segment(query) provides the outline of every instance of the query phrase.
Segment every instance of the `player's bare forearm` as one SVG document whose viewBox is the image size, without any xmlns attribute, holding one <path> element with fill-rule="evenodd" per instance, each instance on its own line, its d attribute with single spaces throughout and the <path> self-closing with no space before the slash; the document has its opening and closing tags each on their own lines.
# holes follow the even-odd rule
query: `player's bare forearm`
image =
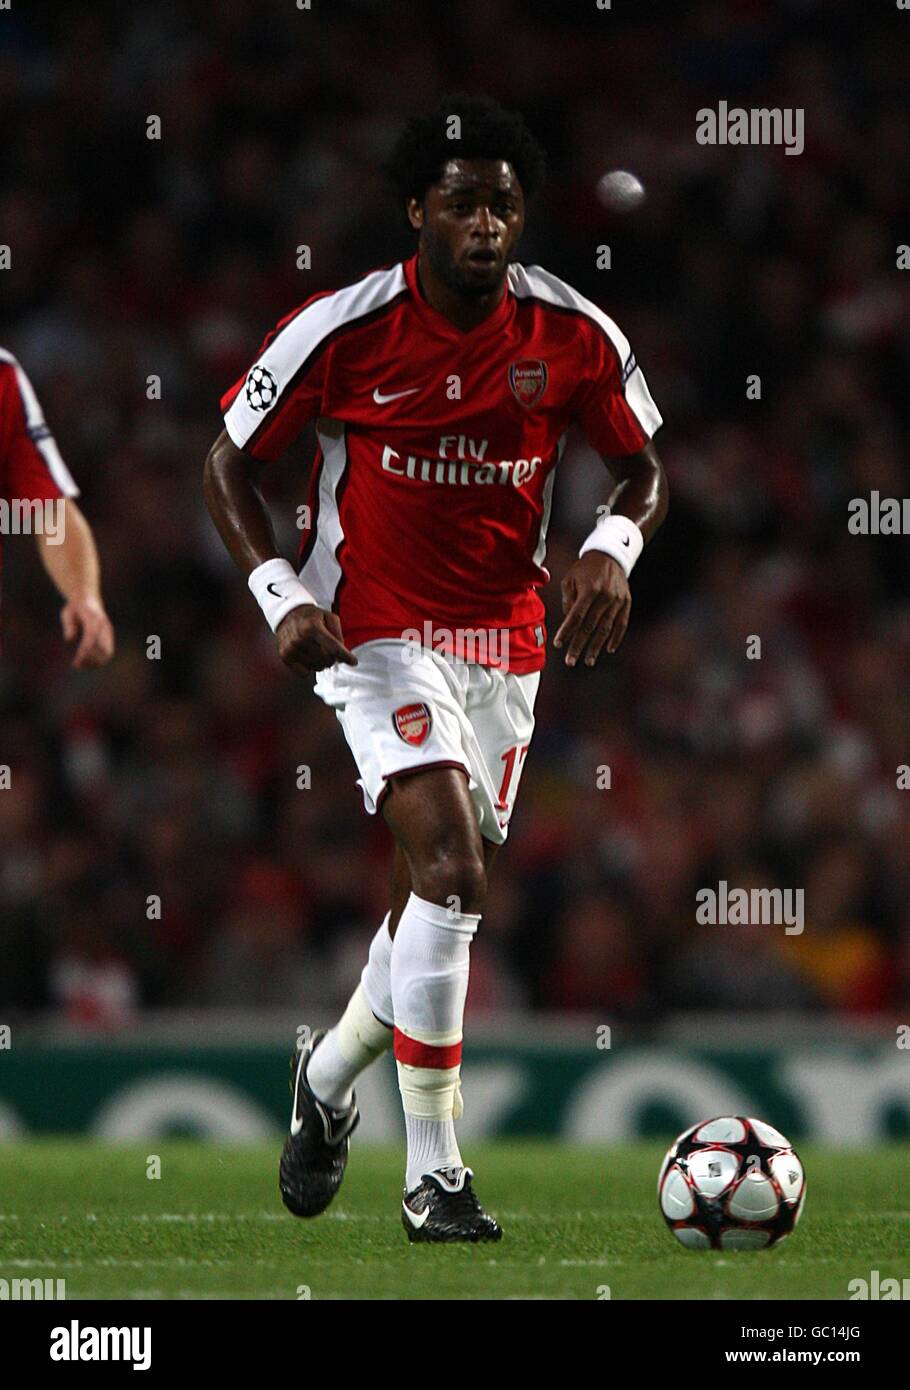
<svg viewBox="0 0 910 1390">
<path fill-rule="evenodd" d="M 235 445 L 226 432 L 222 432 L 210 450 L 204 465 L 204 498 L 211 517 L 228 551 L 240 570 L 246 575 L 268 560 L 276 557 L 278 553 L 270 516 L 254 479 L 260 468 L 255 461 Z"/>
<path fill-rule="evenodd" d="M 114 652 L 114 633 L 101 596 L 100 564 L 92 530 L 73 498 L 63 500 L 64 525 L 56 535 L 41 534 L 36 537 L 42 564 L 64 601 L 61 613 L 61 627 L 66 641 L 78 639 L 73 665 L 77 667 L 95 667 L 107 664 Z"/>
<path fill-rule="evenodd" d="M 669 501 L 668 486 L 665 473 L 653 442 L 649 441 L 640 452 L 621 458 L 604 460 L 617 482 L 609 500 L 611 514 L 626 516 L 639 527 L 647 544 L 665 520 Z"/>
<path fill-rule="evenodd" d="M 63 599 L 88 598 L 100 601 L 100 566 L 92 532 L 84 516 L 74 501 L 70 498 L 61 501 L 63 524 L 55 534 L 45 533 L 36 536 L 40 558 L 46 571 Z"/>
<path fill-rule="evenodd" d="M 278 554 L 270 516 L 254 479 L 258 466 L 223 431 L 210 450 L 204 467 L 204 494 L 207 507 L 226 547 L 240 570 L 247 576 Z M 343 644 L 341 626 L 337 614 L 323 610 L 313 604 L 304 604 L 288 612 L 277 627 L 276 638 L 279 654 L 283 662 L 298 674 L 308 676 L 337 662 L 356 665 L 356 658 Z"/>
<path fill-rule="evenodd" d="M 562 583 L 563 621 L 554 639 L 554 647 L 566 649 L 566 665 L 574 666 L 584 653 L 586 665 L 593 667 L 605 645 L 610 654 L 617 650 L 627 630 L 631 607 L 631 593 L 625 572 L 617 561 L 601 550 L 589 550 L 571 566 Z M 646 544 L 665 519 L 668 507 L 668 488 L 665 474 L 654 444 L 650 442 L 639 453 L 619 459 L 604 460 L 618 482 L 609 498 L 610 515 L 628 517 L 639 529 Z"/>
</svg>

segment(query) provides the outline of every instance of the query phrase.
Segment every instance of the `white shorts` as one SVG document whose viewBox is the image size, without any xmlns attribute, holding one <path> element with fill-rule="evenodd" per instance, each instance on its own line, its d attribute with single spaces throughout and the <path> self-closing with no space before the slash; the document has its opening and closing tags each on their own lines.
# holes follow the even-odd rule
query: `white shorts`
<svg viewBox="0 0 910 1390">
<path fill-rule="evenodd" d="M 360 773 L 359 781 L 367 812 L 374 815 L 387 788 L 388 779 L 398 773 L 437 766 L 456 766 L 467 772 L 471 798 L 482 837 L 498 845 L 504 842 L 534 724 L 533 710 L 541 672 L 519 675 L 450 658 L 401 640 L 383 638 L 357 646 L 358 667 L 337 664 L 317 674 L 314 689 L 327 705 L 335 709 Z"/>
</svg>

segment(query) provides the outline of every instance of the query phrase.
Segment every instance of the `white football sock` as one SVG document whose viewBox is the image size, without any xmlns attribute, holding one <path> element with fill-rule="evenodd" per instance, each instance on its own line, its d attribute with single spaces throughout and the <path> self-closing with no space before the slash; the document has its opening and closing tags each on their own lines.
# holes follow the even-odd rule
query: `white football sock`
<svg viewBox="0 0 910 1390">
<path fill-rule="evenodd" d="M 452 1121 L 460 1111 L 459 1087 L 463 1014 L 468 982 L 470 945 L 480 921 L 480 914 L 458 913 L 411 894 L 399 921 L 391 961 L 391 979 L 394 1010 L 394 1045 L 408 1139 L 406 1185 L 408 1192 L 418 1185 L 423 1174 L 441 1167 L 463 1166 Z"/>
<path fill-rule="evenodd" d="M 363 985 L 359 984 L 338 1024 L 327 1033 L 313 1053 L 307 1068 L 307 1081 L 317 1098 L 335 1109 L 344 1109 L 351 1104 L 353 1081 L 368 1065 L 392 1045 L 393 1031 L 375 1017 L 367 1000 Z"/>
<path fill-rule="evenodd" d="M 390 912 L 387 914 L 371 942 L 368 959 L 361 976 L 361 982 L 372 1013 L 391 1030 L 393 1023 L 393 1010 L 391 984 L 391 963 L 393 940 L 389 933 Z"/>
<path fill-rule="evenodd" d="M 424 1119 L 405 1113 L 408 1153 L 407 1157 L 406 1188 L 409 1193 L 419 1185 L 423 1175 L 447 1167 L 462 1168 L 463 1164 L 456 1137 L 453 1119 Z"/>
</svg>

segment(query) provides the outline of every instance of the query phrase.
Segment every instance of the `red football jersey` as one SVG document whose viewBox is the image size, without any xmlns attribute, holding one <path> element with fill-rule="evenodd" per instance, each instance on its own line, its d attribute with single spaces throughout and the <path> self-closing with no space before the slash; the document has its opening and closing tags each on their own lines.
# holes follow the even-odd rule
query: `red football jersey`
<svg viewBox="0 0 910 1390">
<path fill-rule="evenodd" d="M 222 398 L 226 430 L 235 444 L 261 461 L 275 460 L 313 419 L 320 445 L 310 487 L 310 523 L 301 548 L 299 576 L 320 605 L 339 614 L 346 645 L 413 634 L 500 633 L 480 660 L 521 673 L 541 668 L 545 659 L 544 609 L 538 590 L 546 583 L 545 540 L 556 468 L 571 421 L 578 420 L 593 448 L 615 458 L 640 451 L 662 422 L 625 336 L 599 308 L 540 267 L 511 264 L 502 300 L 485 321 L 464 333 L 428 303 L 419 286 L 416 256 L 336 291 L 315 296 L 277 324 L 248 373 Z M 450 643 L 434 639 L 424 644 L 445 650 Z"/>
<path fill-rule="evenodd" d="M 0 527 L 0 571 L 2 571 L 3 537 L 8 530 L 12 506 L 19 502 L 43 501 L 78 496 L 78 490 L 60 454 L 52 434 L 45 422 L 41 408 L 31 384 L 16 358 L 4 349 L 0 349 L 0 509 L 2 516 Z"/>
</svg>

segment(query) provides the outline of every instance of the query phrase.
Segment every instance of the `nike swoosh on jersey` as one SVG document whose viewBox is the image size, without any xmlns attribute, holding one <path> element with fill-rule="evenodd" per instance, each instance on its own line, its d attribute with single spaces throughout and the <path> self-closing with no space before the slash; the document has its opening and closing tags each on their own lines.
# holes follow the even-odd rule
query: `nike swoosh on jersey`
<svg viewBox="0 0 910 1390">
<path fill-rule="evenodd" d="M 425 1207 L 423 1211 L 419 1214 L 415 1213 L 403 1202 L 403 1209 L 411 1225 L 416 1229 L 420 1229 L 426 1221 L 429 1215 L 429 1206 Z"/>
<path fill-rule="evenodd" d="M 381 393 L 378 388 L 374 388 L 373 399 L 376 404 L 381 405 L 414 393 L 421 388 L 417 387 L 394 393 L 388 394 Z"/>
</svg>

